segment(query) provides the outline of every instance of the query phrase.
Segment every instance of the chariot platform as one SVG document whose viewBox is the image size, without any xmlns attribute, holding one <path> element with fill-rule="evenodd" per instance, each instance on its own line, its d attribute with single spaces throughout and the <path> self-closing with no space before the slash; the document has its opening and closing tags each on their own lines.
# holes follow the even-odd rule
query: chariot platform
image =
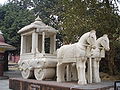
<svg viewBox="0 0 120 90">
<path fill-rule="evenodd" d="M 84 85 L 78 85 L 77 82 L 67 82 L 59 83 L 55 81 L 42 81 L 31 79 L 14 78 L 13 78 L 10 78 L 9 81 L 9 88 L 13 90 L 114 90 L 114 82 L 107 82 L 95 83 Z"/>
</svg>

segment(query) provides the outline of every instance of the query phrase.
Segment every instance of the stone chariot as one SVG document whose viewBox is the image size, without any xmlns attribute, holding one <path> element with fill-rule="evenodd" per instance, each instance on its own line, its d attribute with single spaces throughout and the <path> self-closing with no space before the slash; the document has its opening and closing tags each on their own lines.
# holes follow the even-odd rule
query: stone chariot
<svg viewBox="0 0 120 90">
<path fill-rule="evenodd" d="M 39 17 L 37 17 L 34 22 L 29 25 L 24 27 L 20 30 L 17 32 L 21 34 L 21 48 L 20 59 L 18 63 L 19 67 L 19 68 L 21 71 L 22 77 L 26 79 L 30 78 L 34 76 L 38 80 L 51 79 L 55 78 L 56 75 L 57 77 L 57 82 L 64 82 L 65 80 L 69 81 L 73 80 L 77 80 L 79 84 L 85 84 L 95 82 L 101 82 L 99 75 L 99 61 L 103 58 L 105 57 L 105 50 L 109 51 L 109 40 L 107 36 L 108 35 L 103 35 L 103 36 L 96 40 L 96 31 L 93 30 L 82 35 L 77 43 L 72 44 L 68 45 L 64 45 L 57 50 L 56 49 L 56 38 L 57 30 L 56 30 L 50 26 L 47 25 L 43 23 Z M 88 62 L 88 78 L 86 78 L 86 71 L 85 73 L 86 66 L 86 62 Z M 66 73 L 66 78 L 65 76 Z M 57 56 L 56 54 L 57 52 Z M 72 66 L 73 64 L 73 68 Z"/>
<path fill-rule="evenodd" d="M 55 76 L 55 70 L 57 62 L 56 55 L 55 56 L 56 46 L 56 36 L 57 30 L 43 23 L 39 17 L 37 17 L 34 22 L 29 25 L 24 27 L 20 30 L 17 32 L 21 34 L 21 48 L 20 59 L 18 63 L 19 67 L 21 71 L 22 77 L 27 79 L 33 77 L 33 74 L 37 80 L 42 80 L 52 78 Z M 46 41 L 50 42 L 48 46 L 50 47 L 46 47 L 45 44 Z M 46 50 L 45 52 L 45 48 L 48 48 L 47 52 Z"/>
</svg>

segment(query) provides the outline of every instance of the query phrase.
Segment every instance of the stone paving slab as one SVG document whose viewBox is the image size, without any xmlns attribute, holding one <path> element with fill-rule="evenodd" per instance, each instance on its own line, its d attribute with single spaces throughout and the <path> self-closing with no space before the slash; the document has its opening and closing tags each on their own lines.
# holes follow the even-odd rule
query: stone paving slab
<svg viewBox="0 0 120 90">
<path fill-rule="evenodd" d="M 11 90 L 13 89 L 9 89 L 9 80 L 8 79 L 6 80 L 0 80 L 0 90 Z"/>
<path fill-rule="evenodd" d="M 10 70 L 5 72 L 4 71 L 4 76 L 8 76 L 10 78 L 21 78 L 22 77 L 20 71 L 18 70 Z"/>
<path fill-rule="evenodd" d="M 18 70 L 10 70 L 5 72 L 4 71 L 4 76 L 8 76 L 10 78 L 20 78 L 21 76 L 20 71 Z M 4 80 L 0 80 L 0 90 L 11 90 L 13 89 L 9 89 L 9 79 L 2 79 Z"/>
</svg>

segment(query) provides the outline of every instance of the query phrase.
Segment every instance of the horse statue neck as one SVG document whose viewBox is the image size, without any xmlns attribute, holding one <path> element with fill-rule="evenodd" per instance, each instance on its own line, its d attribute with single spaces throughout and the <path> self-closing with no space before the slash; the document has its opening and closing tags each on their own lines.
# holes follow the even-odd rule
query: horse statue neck
<svg viewBox="0 0 120 90">
<path fill-rule="evenodd" d="M 100 40 L 104 37 L 101 37 L 97 39 L 96 44 L 96 48 L 105 48 L 101 45 L 101 41 L 103 40 Z"/>
<path fill-rule="evenodd" d="M 90 32 L 86 32 L 88 33 L 83 34 L 79 40 L 78 43 L 81 45 L 89 44 L 87 42 L 87 40 L 89 36 Z"/>
<path fill-rule="evenodd" d="M 101 44 L 102 39 L 101 41 L 102 37 L 101 37 L 97 39 L 96 44 L 96 49 L 93 51 L 101 53 L 99 55 L 99 57 L 105 57 L 105 50 L 103 46 Z"/>
<path fill-rule="evenodd" d="M 89 39 L 90 32 L 86 32 L 88 33 L 83 34 L 78 42 L 79 46 L 86 51 L 86 56 L 89 57 L 91 52 L 91 47 L 88 46 L 90 45 L 87 41 L 88 37 Z"/>
</svg>

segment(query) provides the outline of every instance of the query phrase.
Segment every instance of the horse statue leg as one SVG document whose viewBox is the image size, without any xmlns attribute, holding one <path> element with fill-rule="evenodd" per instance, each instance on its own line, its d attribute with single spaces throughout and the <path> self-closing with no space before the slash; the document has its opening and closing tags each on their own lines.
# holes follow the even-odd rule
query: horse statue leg
<svg viewBox="0 0 120 90">
<path fill-rule="evenodd" d="M 71 81 L 71 64 L 68 64 L 66 68 L 66 81 Z"/>
<path fill-rule="evenodd" d="M 99 73 L 99 63 L 101 59 L 102 58 L 94 58 L 93 61 L 93 82 L 98 83 L 96 82 L 101 82 L 100 76 Z"/>
<path fill-rule="evenodd" d="M 92 83 L 92 58 L 90 56 L 87 61 L 88 68 L 87 69 L 87 77 L 88 83 Z"/>
<path fill-rule="evenodd" d="M 71 64 L 71 80 L 73 81 L 77 81 L 78 80 L 77 76 L 78 78 L 77 73 L 76 63 L 72 63 L 74 64 Z"/>
<path fill-rule="evenodd" d="M 65 81 L 65 77 L 64 79 L 65 75 L 65 64 L 59 63 L 57 65 L 57 82 L 64 82 Z"/>
<path fill-rule="evenodd" d="M 76 64 L 78 75 L 78 84 L 87 84 L 85 73 L 85 71 L 86 65 L 85 65 L 87 58 L 80 58 L 80 60 L 77 60 Z"/>
</svg>

